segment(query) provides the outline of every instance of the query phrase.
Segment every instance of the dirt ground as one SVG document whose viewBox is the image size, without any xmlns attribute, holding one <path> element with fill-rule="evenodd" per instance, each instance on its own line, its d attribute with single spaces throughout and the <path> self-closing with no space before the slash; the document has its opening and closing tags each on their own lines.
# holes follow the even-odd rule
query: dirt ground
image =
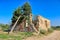
<svg viewBox="0 0 60 40">
<path fill-rule="evenodd" d="M 60 40 L 60 31 L 54 31 L 54 32 L 46 36 L 42 37 L 35 36 L 29 37 L 25 39 L 22 40 Z"/>
</svg>

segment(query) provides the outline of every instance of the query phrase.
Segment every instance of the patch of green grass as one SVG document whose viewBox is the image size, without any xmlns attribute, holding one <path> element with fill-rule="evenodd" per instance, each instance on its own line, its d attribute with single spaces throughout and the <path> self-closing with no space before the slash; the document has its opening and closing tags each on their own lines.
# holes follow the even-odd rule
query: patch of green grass
<svg viewBox="0 0 60 40">
<path fill-rule="evenodd" d="M 33 35 L 32 32 L 25 32 L 24 34 L 28 37 Z"/>
<path fill-rule="evenodd" d="M 5 34 L 0 34 L 0 38 L 3 39 L 7 39 L 5 40 L 9 39 L 20 40 L 22 40 L 21 36 L 16 36 Z"/>
<path fill-rule="evenodd" d="M 16 40 L 22 40 L 22 39 L 33 35 L 32 34 L 31 32 L 17 32 L 19 33 L 14 33 L 9 35 L 7 34 L 0 34 L 0 39 L 4 39 L 9 40 L 7 39 Z"/>
</svg>

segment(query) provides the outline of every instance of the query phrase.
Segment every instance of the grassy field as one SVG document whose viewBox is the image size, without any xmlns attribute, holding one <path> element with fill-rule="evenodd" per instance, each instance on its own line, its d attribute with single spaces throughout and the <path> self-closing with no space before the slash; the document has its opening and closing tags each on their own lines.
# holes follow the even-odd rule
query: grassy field
<svg viewBox="0 0 60 40">
<path fill-rule="evenodd" d="M 21 32 L 13 33 L 9 34 L 5 32 L 5 33 L 0 32 L 0 40 L 21 40 L 32 35 L 32 33 L 30 32 Z"/>
</svg>

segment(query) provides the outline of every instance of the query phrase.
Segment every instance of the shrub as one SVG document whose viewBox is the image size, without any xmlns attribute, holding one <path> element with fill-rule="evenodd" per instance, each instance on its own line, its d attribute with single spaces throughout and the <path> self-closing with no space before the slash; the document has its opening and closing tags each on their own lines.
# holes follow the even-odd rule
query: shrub
<svg viewBox="0 0 60 40">
<path fill-rule="evenodd" d="M 46 30 L 41 29 L 40 32 L 42 34 L 46 34 Z"/>
<path fill-rule="evenodd" d="M 56 28 L 56 30 L 60 30 L 60 28 Z"/>
<path fill-rule="evenodd" d="M 56 30 L 56 27 L 52 27 L 54 26 L 50 27 L 54 30 Z"/>
<path fill-rule="evenodd" d="M 50 33 L 54 31 L 53 30 L 52 28 L 48 28 L 48 32 Z"/>
<path fill-rule="evenodd" d="M 3 30 L 8 30 L 9 26 L 8 24 L 0 24 L 0 25 L 1 30 L 5 31 Z"/>
</svg>

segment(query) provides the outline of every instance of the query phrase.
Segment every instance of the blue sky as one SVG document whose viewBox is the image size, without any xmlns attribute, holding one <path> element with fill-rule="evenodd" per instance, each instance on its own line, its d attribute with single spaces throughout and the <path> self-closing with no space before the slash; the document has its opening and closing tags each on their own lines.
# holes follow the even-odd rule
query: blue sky
<svg viewBox="0 0 60 40">
<path fill-rule="evenodd" d="M 60 0 L 4 0 L 0 0 L 0 23 L 9 24 L 11 21 L 11 19 L 13 15 L 13 11 L 20 6 L 21 6 L 27 1 L 29 2 L 32 8 L 32 11 L 33 15 L 40 15 L 50 20 L 51 20 L 51 25 L 56 26 L 56 25 L 60 25 Z"/>
</svg>

